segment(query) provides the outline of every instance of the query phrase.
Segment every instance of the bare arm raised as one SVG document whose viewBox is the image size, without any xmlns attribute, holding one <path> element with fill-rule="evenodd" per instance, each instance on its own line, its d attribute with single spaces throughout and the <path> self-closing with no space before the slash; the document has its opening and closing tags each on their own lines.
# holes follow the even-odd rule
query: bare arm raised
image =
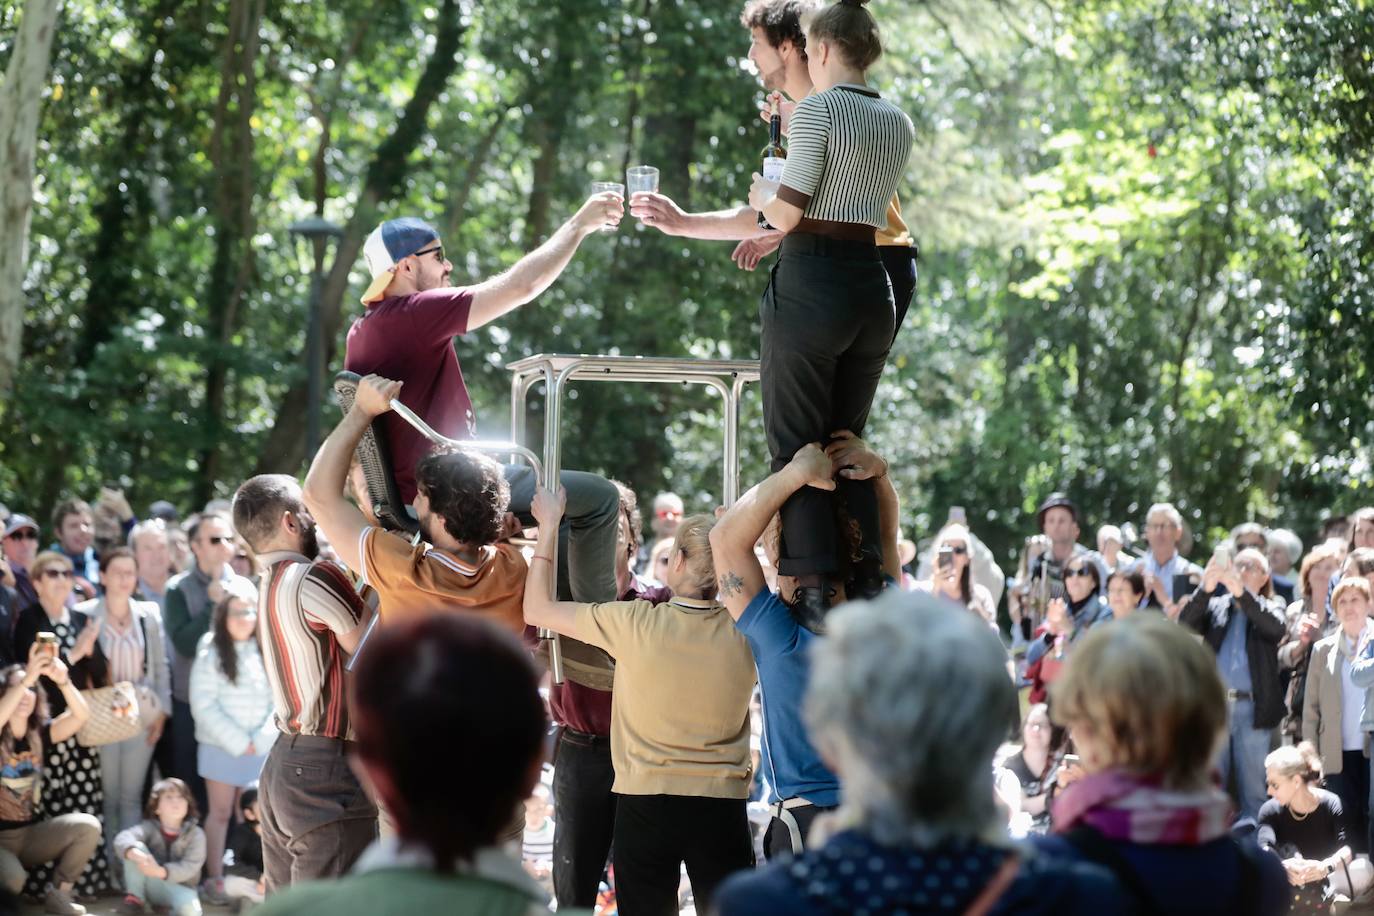
<svg viewBox="0 0 1374 916">
<path fill-rule="evenodd" d="M 594 195 L 542 245 L 500 274 L 470 288 L 473 298 L 467 324 L 468 330 L 479 328 L 537 297 L 554 282 L 566 267 L 584 239 L 605 225 L 617 225 L 624 214 L 623 198 L 612 192 L 602 192 Z"/>
</svg>

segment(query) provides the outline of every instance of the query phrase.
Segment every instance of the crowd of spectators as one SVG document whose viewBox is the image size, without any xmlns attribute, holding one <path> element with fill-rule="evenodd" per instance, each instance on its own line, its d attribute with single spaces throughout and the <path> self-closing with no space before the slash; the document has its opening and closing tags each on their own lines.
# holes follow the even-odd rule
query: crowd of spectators
<svg viewBox="0 0 1374 916">
<path fill-rule="evenodd" d="M 1079 506 L 1052 493 L 998 597 L 984 581 L 997 564 L 962 510 L 920 546 L 901 539 L 899 501 L 882 459 L 852 433 L 800 451 L 789 465 L 713 515 L 686 515 L 676 494 L 658 494 L 647 526 L 633 491 L 619 483 L 613 601 L 584 602 L 557 588 L 562 496 L 538 488 L 527 513 L 510 518 L 510 488 L 498 465 L 478 452 L 440 451 L 417 466 L 419 539 L 379 528 L 342 493 L 357 434 L 387 409 L 394 387 L 370 378 L 303 483 L 275 475 L 247 481 L 234 499 L 181 520 L 163 503 L 138 520 L 117 492 L 59 505 L 46 550 L 34 516 L 13 512 L 4 520 L 0 700 L 0 875 L 8 892 L 39 896 L 50 913 L 81 912 L 78 900 L 119 892 L 129 912 L 160 904 L 182 915 L 241 899 L 282 912 L 348 909 L 393 890 L 388 868 L 435 873 L 423 893 L 458 901 L 478 876 L 525 907 L 664 913 L 686 906 L 723 913 L 893 912 L 903 904 L 985 902 L 991 912 L 1319 912 L 1368 892 L 1374 672 L 1374 508 L 1334 520 L 1306 553 L 1294 532 L 1246 522 L 1218 541 L 1200 566 L 1180 552 L 1195 539 L 1172 504 L 1148 507 L 1139 544 L 1130 524 L 1103 526 L 1096 551 L 1079 543 Z M 875 485 L 887 595 L 838 609 L 819 625 L 790 606 L 797 580 L 777 575 L 778 509 L 801 487 L 828 489 L 838 473 Z M 585 675 L 554 685 L 535 654 L 534 627 L 547 627 L 614 658 L 614 678 Z M 375 614 L 381 624 L 351 678 L 345 672 Z M 458 740 L 489 751 L 453 771 L 433 768 L 463 758 Z M 179 568 L 172 533 L 183 531 L 188 550 Z M 128 686 L 138 712 L 120 710 Z"/>
</svg>

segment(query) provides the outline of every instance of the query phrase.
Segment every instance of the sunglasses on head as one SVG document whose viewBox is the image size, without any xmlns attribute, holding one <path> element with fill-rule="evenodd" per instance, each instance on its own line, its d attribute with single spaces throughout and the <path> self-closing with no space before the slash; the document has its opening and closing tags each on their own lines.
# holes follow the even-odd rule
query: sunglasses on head
<svg viewBox="0 0 1374 916">
<path fill-rule="evenodd" d="M 39 573 L 39 578 L 60 578 L 69 579 L 73 578 L 73 571 L 65 569 L 55 568 L 47 568 Z"/>
<path fill-rule="evenodd" d="M 39 541 L 39 536 L 38 532 L 32 529 L 22 529 L 7 536 L 9 538 L 17 540 L 26 540 Z"/>
<path fill-rule="evenodd" d="M 1064 578 L 1079 577 L 1092 578 L 1092 573 L 1088 568 L 1083 567 L 1064 570 Z"/>
</svg>

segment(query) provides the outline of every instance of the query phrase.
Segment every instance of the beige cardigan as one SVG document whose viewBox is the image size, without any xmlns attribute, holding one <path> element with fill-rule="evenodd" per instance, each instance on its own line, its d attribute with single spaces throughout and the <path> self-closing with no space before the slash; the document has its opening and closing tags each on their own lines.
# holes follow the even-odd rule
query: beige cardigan
<svg viewBox="0 0 1374 916">
<path fill-rule="evenodd" d="M 1363 707 L 1365 700 L 1364 691 L 1356 690 L 1354 697 L 1344 697 L 1340 667 L 1341 657 L 1338 646 L 1345 637 L 1342 628 L 1315 643 L 1309 660 L 1302 723 L 1302 740 L 1311 741 L 1319 753 L 1326 776 L 1342 772 L 1343 752 L 1342 727 L 1342 708 L 1344 702 L 1356 702 Z M 1374 634 L 1374 626 L 1368 624 L 1358 643 L 1362 647 Z"/>
</svg>

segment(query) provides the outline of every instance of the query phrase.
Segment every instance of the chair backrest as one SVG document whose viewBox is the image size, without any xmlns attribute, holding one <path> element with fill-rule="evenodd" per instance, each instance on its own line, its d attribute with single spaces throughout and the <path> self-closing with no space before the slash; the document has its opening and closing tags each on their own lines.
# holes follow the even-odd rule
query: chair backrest
<svg viewBox="0 0 1374 916">
<path fill-rule="evenodd" d="M 356 455 L 361 464 L 373 513 L 385 529 L 415 533 L 419 526 L 409 507 L 403 501 L 393 473 L 385 431 L 380 417 L 373 420 L 357 447 Z M 351 409 L 361 377 L 356 373 L 345 370 L 338 373 L 333 386 L 344 413 Z"/>
</svg>

